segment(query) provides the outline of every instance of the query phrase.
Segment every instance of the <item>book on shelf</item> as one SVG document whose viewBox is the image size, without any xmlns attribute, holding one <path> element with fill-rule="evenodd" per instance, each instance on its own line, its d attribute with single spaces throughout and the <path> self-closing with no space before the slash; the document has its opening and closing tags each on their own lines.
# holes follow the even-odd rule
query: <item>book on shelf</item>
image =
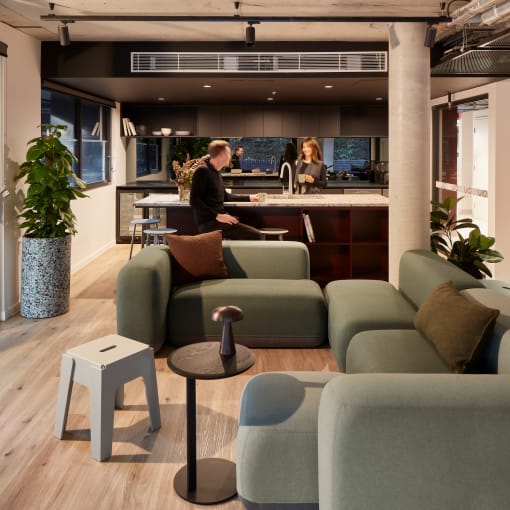
<svg viewBox="0 0 510 510">
<path fill-rule="evenodd" d="M 136 136 L 136 130 L 133 122 L 128 118 L 123 118 L 122 120 L 124 137 L 125 136 Z"/>
<path fill-rule="evenodd" d="M 305 230 L 307 235 L 308 241 L 312 243 L 315 242 L 315 237 L 313 229 L 309 215 L 306 213 L 302 213 Z"/>
</svg>

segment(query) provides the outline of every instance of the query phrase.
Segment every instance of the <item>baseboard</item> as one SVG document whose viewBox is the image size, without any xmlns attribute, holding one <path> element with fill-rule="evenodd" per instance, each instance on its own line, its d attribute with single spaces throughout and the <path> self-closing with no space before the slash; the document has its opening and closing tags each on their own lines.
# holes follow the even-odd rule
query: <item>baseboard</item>
<svg viewBox="0 0 510 510">
<path fill-rule="evenodd" d="M 76 263 L 71 266 L 71 275 L 75 273 L 83 268 L 99 256 L 101 255 L 111 248 L 117 243 L 113 240 L 102 247 L 101 248 L 90 254 L 85 258 Z"/>
</svg>

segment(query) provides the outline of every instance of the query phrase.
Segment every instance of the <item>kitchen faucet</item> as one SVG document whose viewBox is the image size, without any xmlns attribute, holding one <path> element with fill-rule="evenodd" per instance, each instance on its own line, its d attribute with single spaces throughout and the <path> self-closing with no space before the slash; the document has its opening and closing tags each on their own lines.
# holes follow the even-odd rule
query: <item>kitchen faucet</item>
<svg viewBox="0 0 510 510">
<path fill-rule="evenodd" d="M 289 183 L 288 190 L 288 194 L 289 196 L 293 194 L 292 170 L 291 164 L 288 162 L 284 162 L 281 168 L 280 174 L 280 178 L 283 178 L 286 168 L 288 171 L 288 185 Z"/>
</svg>

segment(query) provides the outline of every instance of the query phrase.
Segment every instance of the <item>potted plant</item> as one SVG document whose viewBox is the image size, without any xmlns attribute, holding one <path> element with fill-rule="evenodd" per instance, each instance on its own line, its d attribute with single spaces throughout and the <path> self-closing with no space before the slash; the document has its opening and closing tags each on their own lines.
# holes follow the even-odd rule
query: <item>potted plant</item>
<svg viewBox="0 0 510 510">
<path fill-rule="evenodd" d="M 480 232 L 479 227 L 469 218 L 456 219 L 456 211 L 458 202 L 463 198 L 448 197 L 442 202 L 431 201 L 432 207 L 430 218 L 431 235 L 430 239 L 432 251 L 443 255 L 451 262 L 476 278 L 481 279 L 492 274 L 486 263 L 497 263 L 504 259 L 501 253 L 491 248 L 495 242 L 495 238 L 486 236 Z M 467 235 L 462 235 L 460 229 L 471 229 Z"/>
<path fill-rule="evenodd" d="M 30 318 L 52 317 L 66 312 L 69 306 L 71 238 L 76 232 L 75 223 L 76 219 L 70 204 L 72 200 L 88 196 L 80 190 L 86 187 L 85 183 L 75 175 L 72 164 L 78 160 L 73 154 L 60 140 L 62 132 L 67 126 L 45 124 L 40 127 L 45 134 L 30 140 L 25 162 L 21 164 L 15 180 L 25 178 L 28 185 L 19 216 L 24 219 L 19 226 L 25 230 L 22 242 L 21 311 L 22 316 Z"/>
</svg>

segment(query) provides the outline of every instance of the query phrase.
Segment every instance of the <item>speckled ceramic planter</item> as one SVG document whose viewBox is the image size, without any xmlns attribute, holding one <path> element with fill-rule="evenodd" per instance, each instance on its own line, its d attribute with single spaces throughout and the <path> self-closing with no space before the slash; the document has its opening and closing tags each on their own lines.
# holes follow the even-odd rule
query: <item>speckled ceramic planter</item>
<svg viewBox="0 0 510 510">
<path fill-rule="evenodd" d="M 23 237 L 22 242 L 21 302 L 21 316 L 28 318 L 43 318 L 56 316 L 67 312 L 69 307 L 70 283 L 71 235 L 59 238 L 46 238 L 40 239 Z"/>
</svg>

